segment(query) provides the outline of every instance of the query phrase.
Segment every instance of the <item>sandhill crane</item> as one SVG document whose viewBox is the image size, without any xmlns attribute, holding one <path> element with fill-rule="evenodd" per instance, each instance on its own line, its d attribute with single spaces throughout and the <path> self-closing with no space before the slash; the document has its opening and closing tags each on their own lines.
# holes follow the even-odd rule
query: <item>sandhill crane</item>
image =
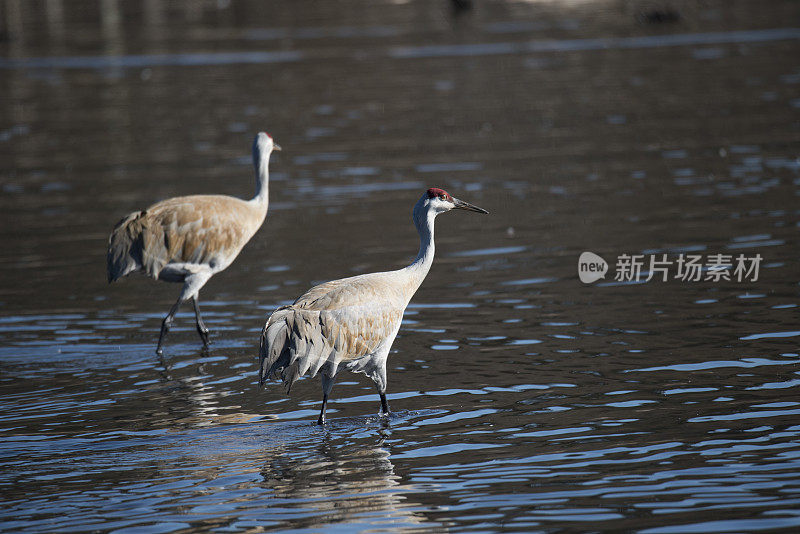
<svg viewBox="0 0 800 534">
<path fill-rule="evenodd" d="M 179 298 L 163 320 L 156 353 L 162 354 L 162 344 L 180 305 L 188 299 L 192 299 L 198 332 L 205 347 L 209 345 L 208 330 L 201 317 L 197 293 L 212 276 L 228 267 L 263 223 L 268 209 L 268 165 L 271 152 L 280 148 L 267 133 L 261 132 L 255 138 L 253 144 L 253 160 L 257 180 L 255 197 L 248 201 L 224 195 L 197 195 L 171 198 L 159 202 L 142 211 L 131 213 L 119 221 L 109 237 L 107 260 L 108 279 L 110 283 L 133 272 L 140 271 L 158 280 L 184 283 Z"/>
<path fill-rule="evenodd" d="M 389 414 L 389 409 L 385 394 L 387 382 L 386 369 L 387 356 L 399 329 L 405 308 L 427 275 L 434 258 L 434 220 L 437 215 L 455 209 L 463 209 L 486 214 L 486 210 L 457 199 L 440 188 L 429 188 L 413 207 L 413 221 L 419 233 L 421 243 L 418 255 L 410 265 L 399 270 L 366 274 L 327 282 L 312 288 L 290 305 L 279 308 L 273 312 L 262 331 L 260 347 L 260 385 L 268 378 L 279 373 L 289 392 L 295 380 L 309 372 L 312 377 L 321 371 L 323 398 L 318 424 L 324 424 L 327 400 L 340 364 L 351 371 L 364 373 L 373 380 L 380 396 L 381 414 Z"/>
</svg>

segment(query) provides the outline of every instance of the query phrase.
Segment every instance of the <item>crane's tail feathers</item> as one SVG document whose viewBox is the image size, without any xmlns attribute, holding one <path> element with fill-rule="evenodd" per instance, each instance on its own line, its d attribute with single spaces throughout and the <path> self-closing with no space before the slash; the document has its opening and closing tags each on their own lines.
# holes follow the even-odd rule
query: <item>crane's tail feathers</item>
<svg viewBox="0 0 800 534">
<path fill-rule="evenodd" d="M 107 271 L 109 283 L 125 276 L 131 272 L 141 269 L 143 264 L 142 255 L 143 248 L 142 219 L 145 212 L 139 211 L 130 214 L 119 221 L 115 226 L 109 238 L 107 257 Z"/>
<path fill-rule="evenodd" d="M 107 269 L 109 283 L 125 276 L 135 271 L 143 271 L 154 278 L 158 278 L 161 271 L 173 255 L 175 246 L 170 240 L 161 223 L 150 216 L 147 211 L 139 211 L 130 214 L 119 221 L 109 237 L 107 260 Z M 191 258 L 195 261 L 202 252 L 202 249 Z"/>
<path fill-rule="evenodd" d="M 291 391 L 292 384 L 300 377 L 308 373 L 313 377 L 326 362 L 335 365 L 333 358 L 335 354 L 332 346 L 327 343 L 319 312 L 295 308 L 291 306 L 285 306 L 278 309 L 271 315 L 262 332 L 260 347 L 260 384 L 264 385 L 268 378 L 279 375 L 287 389 L 287 393 Z"/>
<path fill-rule="evenodd" d="M 286 311 L 287 307 L 283 307 L 276 310 L 269 318 L 262 332 L 260 343 L 260 366 L 259 383 L 263 386 L 268 378 L 272 377 L 278 370 L 286 367 L 288 363 L 288 356 L 284 354 L 285 348 L 289 341 L 287 326 L 285 319 Z"/>
</svg>

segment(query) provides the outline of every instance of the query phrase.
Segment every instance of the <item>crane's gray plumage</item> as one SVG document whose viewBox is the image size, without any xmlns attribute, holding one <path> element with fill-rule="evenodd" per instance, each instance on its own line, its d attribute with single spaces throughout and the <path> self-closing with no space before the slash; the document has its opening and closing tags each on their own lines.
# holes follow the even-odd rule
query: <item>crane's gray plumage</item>
<svg viewBox="0 0 800 534">
<path fill-rule="evenodd" d="M 332 281 L 313 287 L 292 304 L 275 310 L 268 320 L 262 332 L 260 346 L 260 384 L 264 384 L 269 377 L 280 376 L 289 391 L 296 380 L 307 373 L 312 377 L 321 372 L 323 385 L 323 404 L 318 423 L 324 424 L 327 401 L 335 377 L 340 367 L 369 376 L 377 387 L 381 400 L 381 411 L 388 414 L 388 405 L 385 398 L 386 382 L 386 359 L 400 326 L 405 308 L 430 269 L 435 251 L 433 235 L 435 215 L 457 208 L 486 213 L 486 211 L 454 198 L 440 188 L 430 188 L 414 206 L 413 219 L 421 238 L 420 252 L 413 263 L 401 270 L 366 274 Z"/>
<path fill-rule="evenodd" d="M 267 133 L 257 134 L 253 144 L 253 157 L 257 180 L 255 197 L 248 201 L 224 195 L 197 195 L 172 198 L 156 203 L 145 210 L 131 213 L 118 222 L 109 238 L 107 261 L 108 281 L 112 282 L 133 272 L 142 272 L 157 280 L 184 283 L 183 289 L 177 301 L 163 321 L 157 351 L 161 353 L 163 340 L 181 303 L 192 298 L 196 319 L 196 326 L 204 345 L 208 345 L 208 330 L 203 323 L 199 308 L 198 293 L 210 277 L 228 267 L 263 223 L 268 209 L 268 165 L 270 152 L 280 149 Z"/>
</svg>

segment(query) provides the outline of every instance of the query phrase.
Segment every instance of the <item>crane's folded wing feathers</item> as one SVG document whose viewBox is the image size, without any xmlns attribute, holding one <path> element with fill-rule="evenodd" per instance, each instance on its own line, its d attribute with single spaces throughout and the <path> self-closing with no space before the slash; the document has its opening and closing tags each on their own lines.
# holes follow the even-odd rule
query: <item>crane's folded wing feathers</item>
<svg viewBox="0 0 800 534">
<path fill-rule="evenodd" d="M 107 257 L 107 271 L 109 283 L 114 281 L 136 270 L 141 269 L 143 264 L 142 255 L 143 246 L 142 229 L 142 218 L 145 212 L 139 211 L 127 215 L 116 224 L 109 238 Z"/>
<path fill-rule="evenodd" d="M 142 270 L 156 279 L 168 263 L 208 264 L 213 267 L 221 263 L 230 263 L 260 226 L 263 219 L 253 218 L 251 211 L 257 208 L 240 199 L 219 195 L 198 195 L 194 196 L 173 198 L 158 203 L 143 211 L 132 213 L 118 223 L 109 239 L 108 260 L 109 281 L 114 280 L 136 270 Z"/>
<path fill-rule="evenodd" d="M 376 298 L 379 292 L 380 276 L 367 275 L 327 283 L 313 288 L 291 305 L 280 308 L 273 313 L 262 332 L 260 352 L 261 361 L 260 380 L 262 384 L 271 376 L 279 374 L 289 390 L 296 379 L 308 372 L 312 377 L 327 364 L 323 372 L 333 377 L 340 363 L 349 363 L 376 353 L 384 342 L 390 342 L 401 321 L 406 302 L 395 298 Z"/>
</svg>

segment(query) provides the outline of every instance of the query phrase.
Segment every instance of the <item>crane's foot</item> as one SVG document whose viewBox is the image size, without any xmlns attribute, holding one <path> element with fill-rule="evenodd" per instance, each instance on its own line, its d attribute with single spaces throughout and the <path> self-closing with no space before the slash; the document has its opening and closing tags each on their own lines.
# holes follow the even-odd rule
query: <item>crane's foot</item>
<svg viewBox="0 0 800 534">
<path fill-rule="evenodd" d="M 171 327 L 174 320 L 174 316 L 177 310 L 180 300 L 176 303 L 162 322 L 156 353 L 157 355 L 161 356 L 163 353 L 162 346 L 163 348 L 163 343 Z"/>
<path fill-rule="evenodd" d="M 207 329 L 202 329 L 198 328 L 198 332 L 205 348 L 209 348 L 209 347 L 211 343 L 209 337 L 209 330 Z"/>
<path fill-rule="evenodd" d="M 158 344 L 156 349 L 156 353 L 159 357 L 163 355 L 163 341 L 164 335 L 160 336 Z"/>
<path fill-rule="evenodd" d="M 321 426 L 325 424 L 325 419 L 326 421 L 325 415 L 327 406 L 328 398 L 328 394 L 324 392 L 323 396 L 323 400 L 321 409 L 317 424 Z"/>
</svg>

